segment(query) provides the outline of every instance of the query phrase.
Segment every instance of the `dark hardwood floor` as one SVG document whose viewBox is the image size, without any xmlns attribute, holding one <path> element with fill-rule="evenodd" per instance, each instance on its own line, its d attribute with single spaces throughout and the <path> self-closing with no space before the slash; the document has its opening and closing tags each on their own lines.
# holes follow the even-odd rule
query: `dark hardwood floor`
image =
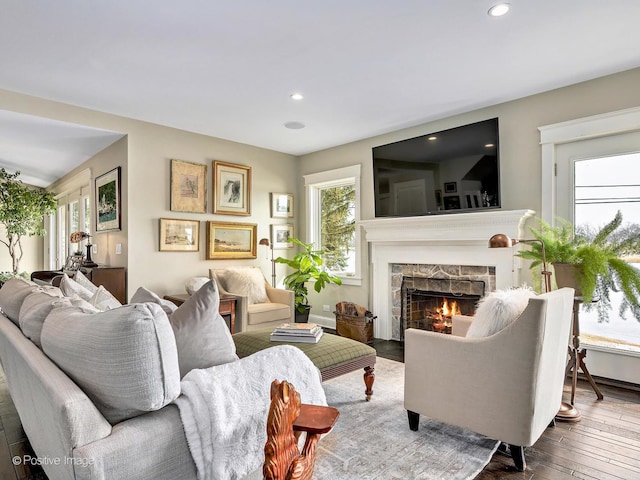
<svg viewBox="0 0 640 480">
<path fill-rule="evenodd" d="M 498 451 L 476 480 L 502 479 L 509 480 L 561 480 L 565 479 L 606 480 L 640 480 L 640 395 L 638 391 L 600 384 L 604 397 L 604 401 L 597 401 L 596 396 L 586 381 L 580 381 L 577 389 L 576 406 L 582 414 L 582 421 L 575 423 L 557 423 L 556 428 L 548 428 L 536 444 L 526 450 L 528 469 L 524 472 L 514 472 L 511 457 Z M 16 456 L 33 455 L 2 375 L 0 379 L 0 480 L 12 480 L 21 479 L 42 480 L 46 478 L 39 468 L 13 464 L 12 459 Z M 398 342 L 377 340 L 373 344 L 379 356 L 402 362 L 404 357 L 402 344 Z M 569 398 L 569 388 L 565 386 L 565 398 Z"/>
</svg>

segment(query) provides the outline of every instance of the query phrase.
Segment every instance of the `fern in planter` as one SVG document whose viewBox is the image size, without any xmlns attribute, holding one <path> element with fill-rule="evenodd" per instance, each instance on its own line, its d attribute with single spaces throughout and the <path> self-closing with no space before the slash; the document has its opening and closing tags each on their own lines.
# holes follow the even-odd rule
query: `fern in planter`
<svg viewBox="0 0 640 480">
<path fill-rule="evenodd" d="M 574 234 L 574 225 L 562 219 L 558 226 L 554 227 L 541 220 L 539 229 L 531 228 L 533 236 L 544 243 L 547 262 L 553 264 L 569 264 L 579 266 L 577 281 L 587 310 L 597 308 L 599 321 L 607 321 L 611 308 L 610 292 L 623 292 L 619 313 L 622 318 L 629 311 L 640 322 L 640 271 L 625 261 L 622 257 L 640 254 L 640 230 L 636 228 L 620 228 L 622 224 L 622 215 L 619 210 L 614 219 L 598 231 L 594 233 L 587 230 L 579 230 Z M 535 268 L 542 263 L 542 246 L 534 242 L 529 250 L 518 252 L 518 256 L 532 261 L 531 268 Z M 596 303 L 591 303 L 594 299 L 598 299 Z"/>
<path fill-rule="evenodd" d="M 302 313 L 308 308 L 308 290 L 306 283 L 312 280 L 314 281 L 314 290 L 319 293 L 327 285 L 331 283 L 341 285 L 341 279 L 322 269 L 323 261 L 321 257 L 323 252 L 318 250 L 314 250 L 312 243 L 306 244 L 296 238 L 292 237 L 287 240 L 302 247 L 304 250 L 296 254 L 293 259 L 288 259 L 283 257 L 279 257 L 274 260 L 277 263 L 285 264 L 292 268 L 294 271 L 283 279 L 284 284 L 286 288 L 294 292 L 294 299 L 295 307 L 298 312 Z"/>
</svg>

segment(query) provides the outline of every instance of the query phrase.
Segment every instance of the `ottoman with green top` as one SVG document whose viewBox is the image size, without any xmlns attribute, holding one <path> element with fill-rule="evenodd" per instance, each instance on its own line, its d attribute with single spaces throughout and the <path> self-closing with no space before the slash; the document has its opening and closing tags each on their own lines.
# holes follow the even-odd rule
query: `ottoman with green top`
<svg viewBox="0 0 640 480">
<path fill-rule="evenodd" d="M 373 392 L 372 388 L 375 379 L 374 368 L 376 360 L 376 353 L 375 349 L 367 345 L 351 339 L 330 334 L 324 334 L 317 343 L 287 342 L 271 342 L 269 336 L 273 332 L 273 328 L 264 329 L 237 333 L 233 335 L 237 355 L 241 358 L 245 357 L 264 349 L 283 344 L 293 345 L 303 351 L 320 371 L 323 381 L 363 368 L 364 372 L 365 394 L 368 402 Z"/>
</svg>

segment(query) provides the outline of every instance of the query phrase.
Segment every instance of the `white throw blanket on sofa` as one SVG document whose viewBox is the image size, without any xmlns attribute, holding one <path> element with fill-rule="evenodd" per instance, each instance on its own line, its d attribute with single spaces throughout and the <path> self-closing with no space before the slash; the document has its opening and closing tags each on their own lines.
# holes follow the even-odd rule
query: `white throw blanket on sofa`
<svg viewBox="0 0 640 480">
<path fill-rule="evenodd" d="M 198 471 L 198 480 L 238 480 L 257 469 L 264 463 L 264 447 L 266 440 L 266 423 L 270 402 L 270 385 L 274 379 L 287 380 L 300 394 L 302 403 L 327 405 L 318 370 L 303 352 L 294 346 L 280 345 L 259 352 L 238 361 L 205 369 L 192 370 L 181 381 L 182 395 L 174 401 L 179 408 L 189 447 Z"/>
</svg>

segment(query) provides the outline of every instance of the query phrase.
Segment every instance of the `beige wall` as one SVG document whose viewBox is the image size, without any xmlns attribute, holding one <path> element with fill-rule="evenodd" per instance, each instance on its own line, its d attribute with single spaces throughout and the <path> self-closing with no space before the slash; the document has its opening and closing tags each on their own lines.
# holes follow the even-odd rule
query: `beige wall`
<svg viewBox="0 0 640 480">
<path fill-rule="evenodd" d="M 402 130 L 304 156 L 300 161 L 292 156 L 223 140 L 0 90 L 0 108 L 124 133 L 127 137 L 88 161 L 82 168 L 91 167 L 94 176 L 108 171 L 119 163 L 123 168 L 123 199 L 127 200 L 128 209 L 123 213 L 123 232 L 96 235 L 97 261 L 128 266 L 129 296 L 141 285 L 163 294 L 182 291 L 185 280 L 194 275 L 207 275 L 209 268 L 217 268 L 234 263 L 259 265 L 269 279 L 270 265 L 263 247 L 258 248 L 258 259 L 237 261 L 205 261 L 205 220 L 248 222 L 258 224 L 258 238 L 269 237 L 269 224 L 287 222 L 269 218 L 269 192 L 290 192 L 296 195 L 296 236 L 304 239 L 305 220 L 302 175 L 355 164 L 362 164 L 362 219 L 373 218 L 373 178 L 371 160 L 371 147 L 497 116 L 500 120 L 502 203 L 503 209 L 540 208 L 540 152 L 538 126 L 636 106 L 640 105 L 640 68 L 629 71 Z M 169 211 L 169 167 L 171 158 L 206 164 L 208 168 L 208 211 L 212 211 L 212 159 L 252 166 L 253 171 L 252 212 L 251 217 L 178 213 Z M 200 253 L 167 253 L 158 251 L 158 222 L 161 217 L 196 219 L 201 221 Z M 337 301 L 350 300 L 367 306 L 369 301 L 367 261 L 365 254 L 362 286 L 330 286 L 323 294 L 310 294 L 315 314 L 332 316 L 322 312 L 322 304 L 334 306 Z M 37 269 L 42 267 L 41 243 L 36 240 L 32 258 L 38 258 L 39 264 L 29 269 Z M 123 243 L 123 256 L 115 256 L 115 243 Z M 278 280 L 286 273 L 286 267 L 278 265 Z M 290 251 L 276 251 L 276 256 Z"/>
<path fill-rule="evenodd" d="M 363 219 L 374 219 L 372 147 L 494 117 L 499 117 L 502 206 L 506 210 L 527 209 L 541 210 L 541 151 L 537 127 L 555 123 L 628 108 L 640 106 L 640 68 L 613 75 L 459 115 L 303 156 L 301 160 L 301 175 L 357 164 L 362 164 L 361 190 L 361 210 Z M 329 316 L 321 313 L 323 304 L 335 305 L 337 301 L 348 300 L 367 305 L 369 301 L 367 270 L 364 269 L 362 287 L 345 286 L 333 288 L 319 295 L 313 292 L 310 296 L 314 314 Z M 304 225 L 304 209 L 299 220 Z"/>
<path fill-rule="evenodd" d="M 97 264 L 121 267 L 128 267 L 128 214 L 129 208 L 128 195 L 128 139 L 126 136 L 103 150 L 70 172 L 62 178 L 47 187 L 51 191 L 60 193 L 61 185 L 85 169 L 89 169 L 91 173 L 91 195 L 92 223 L 91 227 L 93 234 L 91 241 L 97 248 L 97 253 L 92 254 L 92 258 Z M 95 231 L 96 226 L 95 215 L 96 210 L 95 197 L 95 179 L 119 166 L 121 167 L 121 231 L 116 231 L 99 233 Z M 115 248 L 117 244 L 122 244 L 122 254 L 116 255 Z"/>
<path fill-rule="evenodd" d="M 269 279 L 271 266 L 266 257 L 265 247 L 258 247 L 258 258 L 253 260 L 209 261 L 205 259 L 206 245 L 205 221 L 243 222 L 257 224 L 257 238 L 269 237 L 270 223 L 288 223 L 282 219 L 270 219 L 269 192 L 295 192 L 299 175 L 296 157 L 272 151 L 107 114 L 0 90 L 0 108 L 123 133 L 126 137 L 86 162 L 61 180 L 66 180 L 76 172 L 91 167 L 92 178 L 108 171 L 118 165 L 122 167 L 122 195 L 127 207 L 123 209 L 123 228 L 121 232 L 96 234 L 93 241 L 98 245 L 97 261 L 115 265 L 126 265 L 128 269 L 128 295 L 132 295 L 138 287 L 144 286 L 162 295 L 169 293 L 183 293 L 186 280 L 193 276 L 208 276 L 208 270 L 232 264 L 259 265 Z M 252 166 L 252 213 L 249 217 L 171 212 L 169 194 L 170 158 L 205 164 L 208 168 L 208 211 L 212 212 L 212 160 L 218 160 Z M 191 218 L 201 221 L 200 252 L 194 253 L 159 252 L 159 218 Z M 122 243 L 123 255 L 115 255 L 116 243 Z M 278 266 L 278 277 L 284 276 L 284 266 Z M 37 268 L 42 268 L 42 258 Z"/>
</svg>

